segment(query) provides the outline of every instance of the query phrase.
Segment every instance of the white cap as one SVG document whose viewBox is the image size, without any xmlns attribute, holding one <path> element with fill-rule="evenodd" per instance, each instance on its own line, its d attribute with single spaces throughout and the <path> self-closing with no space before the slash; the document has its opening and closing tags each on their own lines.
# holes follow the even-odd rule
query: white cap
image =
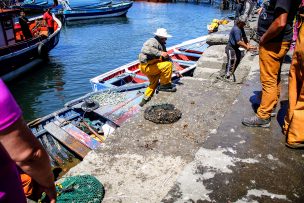
<svg viewBox="0 0 304 203">
<path fill-rule="evenodd" d="M 165 38 L 169 38 L 173 36 L 169 34 L 168 34 L 166 29 L 164 28 L 158 28 L 156 32 L 154 34 L 157 36 Z"/>
</svg>

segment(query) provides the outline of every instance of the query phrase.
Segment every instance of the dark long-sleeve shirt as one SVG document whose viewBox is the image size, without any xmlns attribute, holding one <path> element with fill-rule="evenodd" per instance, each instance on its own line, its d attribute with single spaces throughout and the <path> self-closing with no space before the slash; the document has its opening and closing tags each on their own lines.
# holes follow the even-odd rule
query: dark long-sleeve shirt
<svg viewBox="0 0 304 203">
<path fill-rule="evenodd" d="M 229 37 L 228 45 L 235 49 L 238 49 L 239 47 L 238 42 L 243 40 L 246 43 L 248 43 L 248 40 L 246 36 L 245 32 L 243 28 L 240 28 L 236 25 L 235 24 L 231 31 Z"/>
</svg>

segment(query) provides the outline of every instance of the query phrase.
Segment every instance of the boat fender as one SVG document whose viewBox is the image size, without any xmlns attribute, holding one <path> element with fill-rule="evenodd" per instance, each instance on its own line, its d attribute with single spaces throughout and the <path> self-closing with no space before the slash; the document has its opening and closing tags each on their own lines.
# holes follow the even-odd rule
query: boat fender
<svg viewBox="0 0 304 203">
<path fill-rule="evenodd" d="M 44 58 L 48 56 L 48 50 L 45 44 L 41 42 L 40 44 L 39 42 L 38 49 L 38 53 L 41 58 Z"/>
</svg>

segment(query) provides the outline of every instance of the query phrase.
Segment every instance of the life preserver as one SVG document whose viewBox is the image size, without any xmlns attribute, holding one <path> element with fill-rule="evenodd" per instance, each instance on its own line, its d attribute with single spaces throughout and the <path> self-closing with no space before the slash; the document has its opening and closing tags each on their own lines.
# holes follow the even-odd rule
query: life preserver
<svg viewBox="0 0 304 203">
<path fill-rule="evenodd" d="M 40 42 L 38 46 L 38 55 L 42 58 L 46 58 L 48 55 L 48 50 L 45 44 L 41 42 Z"/>
</svg>

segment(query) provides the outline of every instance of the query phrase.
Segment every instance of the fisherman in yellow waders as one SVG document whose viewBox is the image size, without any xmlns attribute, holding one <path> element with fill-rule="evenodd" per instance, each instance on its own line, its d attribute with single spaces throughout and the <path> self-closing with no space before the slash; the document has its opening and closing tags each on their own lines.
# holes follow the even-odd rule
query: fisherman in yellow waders
<svg viewBox="0 0 304 203">
<path fill-rule="evenodd" d="M 167 38 L 173 37 L 167 33 L 167 30 L 163 28 L 159 28 L 154 34 L 155 34 L 154 38 L 151 38 L 145 42 L 143 46 L 139 55 L 139 60 L 140 64 L 139 67 L 142 73 L 144 73 L 148 78 L 150 83 L 145 92 L 144 97 L 140 104 L 138 104 L 142 107 L 149 101 L 153 95 L 158 85 L 158 82 L 160 82 L 159 91 L 174 92 L 177 90 L 171 82 L 171 80 L 173 65 L 168 54 L 166 50 L 166 42 Z"/>
</svg>

